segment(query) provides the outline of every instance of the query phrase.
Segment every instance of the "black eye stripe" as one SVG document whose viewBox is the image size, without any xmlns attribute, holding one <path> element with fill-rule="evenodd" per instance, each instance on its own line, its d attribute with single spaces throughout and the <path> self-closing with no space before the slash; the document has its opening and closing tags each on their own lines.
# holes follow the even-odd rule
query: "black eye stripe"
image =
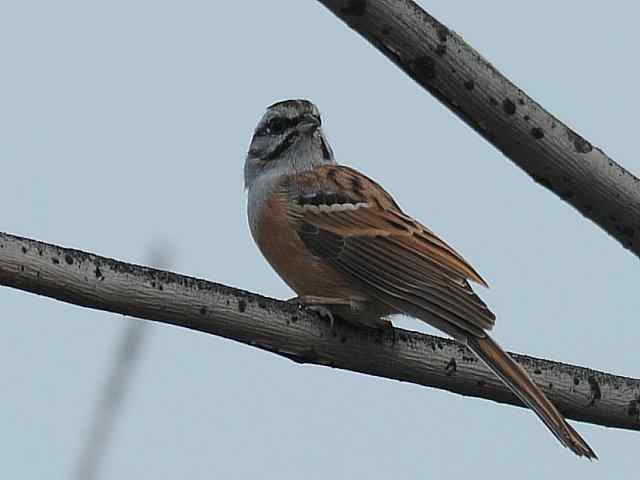
<svg viewBox="0 0 640 480">
<path fill-rule="evenodd" d="M 260 127 L 255 133 L 256 136 L 264 136 L 272 134 L 279 134 L 287 128 L 294 125 L 298 122 L 298 117 L 291 119 L 283 117 L 276 117 L 271 119 Z M 279 125 L 275 125 L 276 121 Z"/>
<path fill-rule="evenodd" d="M 283 117 L 275 117 L 271 118 L 268 122 L 266 122 L 255 131 L 254 136 L 263 136 L 276 134 L 281 134 L 283 131 L 296 125 L 306 116 L 304 115 L 299 115 L 293 118 Z M 319 117 L 318 119 L 319 123 L 320 121 Z"/>
<path fill-rule="evenodd" d="M 281 133 L 288 128 L 296 124 L 296 119 L 290 119 L 282 117 L 277 117 L 270 120 L 267 124 L 267 131 L 274 134 L 278 134 Z"/>
<path fill-rule="evenodd" d="M 270 120 L 263 125 L 256 133 L 256 135 L 261 135 L 280 134 L 286 129 L 296 124 L 298 119 L 292 119 L 281 117 L 275 117 Z"/>
</svg>

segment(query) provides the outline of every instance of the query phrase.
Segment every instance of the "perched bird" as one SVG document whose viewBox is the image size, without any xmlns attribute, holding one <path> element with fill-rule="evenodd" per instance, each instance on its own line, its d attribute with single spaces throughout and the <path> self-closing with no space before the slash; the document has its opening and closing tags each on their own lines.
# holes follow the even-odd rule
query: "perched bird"
<svg viewBox="0 0 640 480">
<path fill-rule="evenodd" d="M 471 288 L 469 281 L 485 286 L 485 282 L 469 263 L 429 229 L 403 212 L 391 196 L 380 185 L 356 170 L 336 163 L 332 150 L 321 128 L 321 119 L 317 107 L 307 100 L 286 100 L 270 106 L 256 127 L 244 165 L 245 186 L 248 190 L 248 217 L 252 235 L 262 253 L 285 282 L 296 292 L 301 303 L 330 311 L 346 321 L 378 328 L 389 327 L 389 315 L 402 313 L 421 320 L 439 329 L 470 348 L 522 401 L 534 411 L 562 444 L 580 456 L 595 459 L 596 455 L 586 442 L 569 424 L 528 375 L 486 332 L 494 326 L 495 316 Z"/>
</svg>

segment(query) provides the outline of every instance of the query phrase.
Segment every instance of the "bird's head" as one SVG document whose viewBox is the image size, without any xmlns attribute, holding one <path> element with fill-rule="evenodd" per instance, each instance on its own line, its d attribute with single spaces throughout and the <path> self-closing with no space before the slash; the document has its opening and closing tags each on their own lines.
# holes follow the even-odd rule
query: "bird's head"
<svg viewBox="0 0 640 480">
<path fill-rule="evenodd" d="M 256 179 L 263 175 L 275 176 L 309 170 L 315 166 L 335 162 L 332 150 L 321 128 L 321 118 L 317 107 L 309 101 L 299 99 L 282 101 L 269 106 L 259 122 L 254 132 L 246 159 L 244 169 L 245 187 L 250 188 Z"/>
</svg>

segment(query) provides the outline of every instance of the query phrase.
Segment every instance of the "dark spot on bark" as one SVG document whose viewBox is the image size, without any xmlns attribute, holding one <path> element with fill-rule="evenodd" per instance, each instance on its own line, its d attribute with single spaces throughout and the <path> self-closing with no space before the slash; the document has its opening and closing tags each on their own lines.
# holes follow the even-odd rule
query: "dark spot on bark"
<svg viewBox="0 0 640 480">
<path fill-rule="evenodd" d="M 525 101 L 521 98 L 520 99 L 519 97 L 518 102 L 520 105 L 525 105 Z"/>
<path fill-rule="evenodd" d="M 96 278 L 100 279 L 104 278 L 99 265 L 97 263 L 94 272 L 94 274 Z"/>
<path fill-rule="evenodd" d="M 40 248 L 38 248 L 38 254 L 39 256 L 43 256 L 43 250 Z"/>
<path fill-rule="evenodd" d="M 333 168 L 327 171 L 327 178 L 328 178 L 332 180 L 336 180 L 335 179 L 337 175 L 337 169 Z"/>
<path fill-rule="evenodd" d="M 436 345 L 439 350 L 443 350 L 443 345 L 439 340 L 438 342 L 437 340 Z"/>
<path fill-rule="evenodd" d="M 20 269 L 23 273 L 25 269 L 23 265 L 21 265 Z"/>
<path fill-rule="evenodd" d="M 442 44 L 440 44 L 436 47 L 435 52 L 436 54 L 441 57 L 445 55 L 447 50 L 446 45 Z"/>
<path fill-rule="evenodd" d="M 503 109 L 503 110 L 507 115 L 511 115 L 515 114 L 516 110 L 516 106 L 514 102 L 510 99 L 509 98 L 505 98 L 502 103 Z"/>
<path fill-rule="evenodd" d="M 483 380 L 479 380 L 477 383 L 478 387 L 480 388 L 484 388 L 486 386 L 486 382 Z"/>
<path fill-rule="evenodd" d="M 534 374 L 539 375 L 542 373 L 540 369 L 538 368 L 537 367 L 534 371 Z"/>
<path fill-rule="evenodd" d="M 600 387 L 597 381 L 593 375 L 588 377 L 588 382 L 590 387 L 591 393 L 591 399 L 588 406 L 593 406 L 597 400 L 600 400 L 602 396 Z"/>
<path fill-rule="evenodd" d="M 455 374 L 457 370 L 457 365 L 455 360 L 456 359 L 452 357 L 445 367 L 446 374 L 447 376 L 451 376 Z"/>
<path fill-rule="evenodd" d="M 262 309 L 265 309 L 266 307 L 266 303 L 263 299 L 259 299 L 258 302 L 258 307 Z"/>
<path fill-rule="evenodd" d="M 578 377 L 576 377 L 578 376 L 574 377 L 573 382 L 575 386 L 579 385 L 580 381 Z"/>
<path fill-rule="evenodd" d="M 199 311 L 200 315 L 205 315 L 207 312 L 207 308 L 203 306 L 202 306 Z"/>
<path fill-rule="evenodd" d="M 28 250 L 26 250 L 28 249 L 24 246 L 23 245 L 21 249 L 23 254 L 26 254 Z"/>
<path fill-rule="evenodd" d="M 493 97 L 490 97 L 489 100 L 489 104 L 493 106 L 494 106 L 498 105 L 498 101 Z"/>
<path fill-rule="evenodd" d="M 435 62 L 431 57 L 427 56 L 423 56 L 415 59 L 410 63 L 412 69 L 423 78 L 426 80 L 431 80 L 436 77 L 436 73 Z"/>
<path fill-rule="evenodd" d="M 548 385 L 548 389 L 550 389 L 550 390 L 554 388 L 554 386 L 552 382 L 549 382 Z"/>
<path fill-rule="evenodd" d="M 544 138 L 544 133 L 542 129 L 538 127 L 535 127 L 531 129 L 531 133 L 533 137 L 537 140 Z"/>
<path fill-rule="evenodd" d="M 449 32 L 448 28 L 441 24 L 437 27 L 437 35 L 440 42 L 446 42 L 448 38 L 449 34 Z"/>
<path fill-rule="evenodd" d="M 60 262 L 58 258 L 54 257 L 51 258 L 53 264 L 56 265 L 58 265 Z"/>
<path fill-rule="evenodd" d="M 347 337 L 344 335 L 343 334 L 340 338 L 340 342 L 343 343 L 343 344 L 347 342 Z"/>
<path fill-rule="evenodd" d="M 292 323 L 296 323 L 298 320 L 299 319 L 297 315 L 292 315 L 290 318 L 290 319 Z"/>
<path fill-rule="evenodd" d="M 341 9 L 340 12 L 345 15 L 356 16 L 361 16 L 366 13 L 367 5 L 367 0 L 351 0 L 347 5 L 347 6 Z"/>
<path fill-rule="evenodd" d="M 158 287 L 159 291 L 163 291 L 164 288 L 162 284 L 160 284 L 162 283 L 158 284 Z"/>
<path fill-rule="evenodd" d="M 65 257 L 65 261 L 68 265 L 72 265 L 74 261 L 72 256 L 68 254 L 66 254 Z"/>
<path fill-rule="evenodd" d="M 528 122 L 530 120 L 530 116 L 528 115 L 526 115 L 522 118 L 524 118 L 524 120 Z"/>
<path fill-rule="evenodd" d="M 245 299 L 240 299 L 238 302 L 238 310 L 240 313 L 244 313 L 246 311 L 247 303 Z"/>
<path fill-rule="evenodd" d="M 567 135 L 568 139 L 573 145 L 576 152 L 581 154 L 585 154 L 591 152 L 593 148 L 589 142 L 575 132 L 569 128 L 567 128 Z"/>
<path fill-rule="evenodd" d="M 475 85 L 473 80 L 469 79 L 470 80 L 465 81 L 464 86 L 466 89 L 470 91 L 474 89 Z"/>
</svg>

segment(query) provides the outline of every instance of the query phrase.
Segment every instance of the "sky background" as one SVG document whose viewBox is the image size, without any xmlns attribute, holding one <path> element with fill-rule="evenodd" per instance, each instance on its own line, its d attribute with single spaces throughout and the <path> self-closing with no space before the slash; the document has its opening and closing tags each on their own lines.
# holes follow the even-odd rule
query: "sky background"
<svg viewBox="0 0 640 480">
<path fill-rule="evenodd" d="M 493 289 L 479 292 L 498 315 L 495 337 L 509 350 L 638 377 L 638 260 L 594 225 L 527 176 L 316 1 L 284 0 L 273 2 L 24 0 L 0 3 L 0 230 L 132 262 L 147 263 L 153 245 L 167 245 L 175 271 L 280 298 L 293 296 L 260 255 L 248 233 L 241 168 L 252 132 L 266 105 L 285 98 L 309 98 L 319 106 L 338 161 L 357 168 L 382 183 L 406 211 L 434 229 L 474 264 Z M 468 478 L 491 473 L 496 478 L 630 478 L 636 474 L 640 433 L 574 423 L 602 458 L 595 464 L 574 457 L 526 410 L 399 382 L 316 366 L 302 366 L 242 344 L 172 326 L 152 324 L 103 464 L 100 479 L 157 478 L 309 478 Z M 634 173 L 640 173 L 637 139 L 640 68 L 627 56 L 637 43 L 638 6 L 632 2 L 582 3 L 577 11 L 574 2 L 431 1 L 418 2 L 472 45 L 532 97 Z M 2 477 L 24 479 L 71 478 L 86 440 L 99 397 L 128 319 L 4 288 L 0 290 L 0 408 Z M 426 330 L 415 321 L 402 320 L 403 327 Z"/>
</svg>

